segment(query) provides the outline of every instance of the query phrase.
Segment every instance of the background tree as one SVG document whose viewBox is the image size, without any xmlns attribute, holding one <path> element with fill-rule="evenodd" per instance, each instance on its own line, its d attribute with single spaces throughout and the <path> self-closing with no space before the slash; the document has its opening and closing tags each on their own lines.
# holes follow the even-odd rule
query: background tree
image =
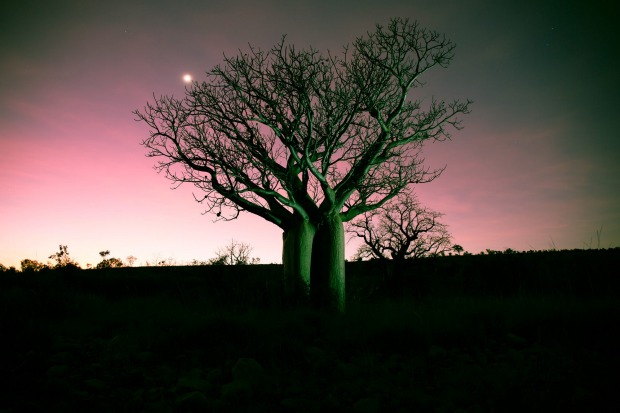
<svg viewBox="0 0 620 413">
<path fill-rule="evenodd" d="M 161 258 L 159 255 L 155 257 L 150 261 L 146 260 L 145 264 L 147 267 L 154 266 L 166 267 L 169 266 L 176 266 L 177 264 L 176 259 L 172 257 L 165 258 Z"/>
<path fill-rule="evenodd" d="M 461 245 L 457 244 L 454 244 L 451 249 L 455 251 L 457 255 L 461 255 L 462 252 L 463 254 L 464 249 Z"/>
<path fill-rule="evenodd" d="M 68 247 L 65 245 L 59 245 L 59 251 L 49 256 L 49 258 L 55 261 L 54 269 L 67 268 L 73 267 L 76 268 L 80 268 L 79 264 L 71 258 L 68 252 Z"/>
<path fill-rule="evenodd" d="M 235 219 L 243 210 L 255 214 L 283 229 L 283 263 L 288 291 L 303 292 L 309 287 L 315 304 L 344 310 L 344 222 L 383 205 L 410 184 L 432 181 L 441 172 L 424 169 L 419 153 L 423 142 L 448 139 L 447 126 L 459 128 L 458 114 L 468 113 L 469 101 L 448 103 L 435 99 L 426 102 L 409 98 L 410 90 L 423 86 L 420 77 L 433 67 L 447 67 L 453 57 L 454 44 L 438 33 L 421 28 L 416 22 L 394 18 L 387 27 L 377 25 L 376 30 L 358 38 L 339 55 L 322 55 L 316 49 L 298 50 L 283 40 L 267 52 L 252 47 L 234 57 L 224 57 L 224 63 L 207 72 L 206 81 L 189 86 L 183 99 L 161 96 L 134 114 L 150 128 L 150 136 L 141 143 L 159 160 L 156 168 L 176 184 L 191 183 L 204 193 L 195 199 L 222 220 Z"/>
<path fill-rule="evenodd" d="M 112 258 L 105 258 L 110 254 L 110 250 L 106 250 L 104 251 L 99 252 L 99 254 L 102 258 L 102 261 L 97 264 L 96 269 L 113 268 L 119 268 L 124 266 L 124 263 L 118 258 L 110 257 Z"/>
<path fill-rule="evenodd" d="M 210 265 L 240 265 L 257 264 L 261 261 L 259 259 L 250 257 L 252 249 L 249 245 L 232 240 L 229 244 L 223 247 L 218 250 L 215 257 L 206 262 Z"/>
<path fill-rule="evenodd" d="M 359 248 L 354 259 L 377 259 L 401 261 L 405 259 L 439 255 L 452 250 L 451 237 L 446 225 L 440 221 L 442 214 L 422 206 L 416 197 L 411 191 L 405 190 L 397 197 L 377 209 L 366 212 L 357 219 L 348 224 L 347 231 L 362 239 L 363 243 Z"/>
<path fill-rule="evenodd" d="M 134 263 L 138 260 L 137 259 L 135 256 L 131 255 L 127 257 L 126 256 L 126 261 L 130 267 L 133 267 Z"/>
<path fill-rule="evenodd" d="M 40 271 L 49 267 L 45 264 L 41 263 L 36 260 L 26 259 L 25 259 L 20 262 L 22 272 L 35 272 Z"/>
</svg>

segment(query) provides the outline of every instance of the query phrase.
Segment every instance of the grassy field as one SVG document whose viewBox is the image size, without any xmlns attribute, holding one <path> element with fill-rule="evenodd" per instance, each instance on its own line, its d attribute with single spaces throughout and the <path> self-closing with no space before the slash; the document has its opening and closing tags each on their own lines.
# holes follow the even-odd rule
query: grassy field
<svg viewBox="0 0 620 413">
<path fill-rule="evenodd" d="M 503 295 L 470 289 L 467 294 L 454 290 L 454 281 L 470 271 L 455 260 L 431 267 L 457 268 L 443 278 L 453 283 L 442 290 L 438 281 L 416 290 L 408 280 L 418 276 L 406 273 L 404 293 L 397 297 L 376 291 L 365 269 L 376 275 L 376 269 L 356 263 L 349 266 L 350 298 L 346 315 L 325 314 L 308 308 L 288 308 L 277 301 L 277 266 L 212 269 L 211 275 L 199 277 L 200 268 L 135 269 L 122 272 L 96 272 L 21 274 L 4 277 L 0 294 L 0 324 L 4 349 L 0 356 L 0 412 L 278 412 L 489 412 L 612 411 L 617 404 L 618 340 L 615 336 L 620 312 L 615 290 L 572 291 L 564 286 L 525 290 L 515 283 L 512 290 L 502 286 Z M 600 274 L 568 274 L 561 270 L 556 276 L 575 285 L 605 281 Z M 496 257 L 487 257 L 498 268 L 502 268 Z M 486 284 L 473 278 L 468 285 Z M 530 262 L 527 268 L 547 268 Z"/>
</svg>

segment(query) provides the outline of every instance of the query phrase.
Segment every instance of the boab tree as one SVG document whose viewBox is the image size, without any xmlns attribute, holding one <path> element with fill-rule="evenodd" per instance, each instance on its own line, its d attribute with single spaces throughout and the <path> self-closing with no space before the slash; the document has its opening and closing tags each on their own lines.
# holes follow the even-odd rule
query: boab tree
<svg viewBox="0 0 620 413">
<path fill-rule="evenodd" d="M 206 73 L 207 81 L 191 83 L 182 99 L 163 95 L 134 113 L 150 127 L 150 136 L 142 142 L 150 151 L 148 156 L 160 158 L 156 168 L 176 184 L 191 183 L 203 192 L 195 199 L 222 220 L 235 219 L 243 210 L 255 214 L 283 229 L 283 262 L 288 291 L 299 292 L 309 286 L 311 295 L 316 304 L 344 310 L 344 222 L 382 205 L 410 184 L 431 181 L 440 173 L 423 168 L 419 154 L 422 142 L 449 138 L 447 126 L 459 128 L 458 114 L 467 113 L 469 102 L 433 100 L 427 103 L 409 98 L 409 91 L 422 86 L 420 76 L 433 67 L 447 67 L 453 57 L 454 44 L 443 36 L 407 20 L 393 18 L 387 27 L 377 25 L 376 30 L 358 38 L 339 55 L 323 55 L 314 49 L 300 50 L 282 40 L 267 52 L 253 47 L 232 57 L 225 56 L 223 63 Z"/>
<path fill-rule="evenodd" d="M 358 218 L 348 224 L 347 231 L 363 240 L 363 244 L 359 248 L 356 254 L 356 258 L 363 259 L 373 258 L 375 259 L 401 261 L 407 259 L 438 255 L 452 250 L 451 237 L 446 225 L 440 221 L 443 214 L 422 206 L 412 191 L 405 190 L 381 207 L 371 211 L 367 211 Z"/>
</svg>

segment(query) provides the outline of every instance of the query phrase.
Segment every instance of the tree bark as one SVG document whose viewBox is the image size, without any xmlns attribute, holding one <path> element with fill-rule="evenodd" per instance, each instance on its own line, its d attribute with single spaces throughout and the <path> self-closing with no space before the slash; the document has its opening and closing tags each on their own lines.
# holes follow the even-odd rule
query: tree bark
<svg viewBox="0 0 620 413">
<path fill-rule="evenodd" d="M 313 244 L 313 240 L 316 231 L 314 225 L 299 217 L 287 230 L 283 232 L 283 254 L 282 259 L 284 270 L 284 292 L 286 297 L 291 299 L 303 301 L 307 299 L 309 295 L 311 278 L 311 261 Z"/>
<path fill-rule="evenodd" d="M 341 313 L 345 311 L 345 240 L 343 223 L 338 213 L 334 213 L 324 218 L 317 228 L 314 238 L 312 249 L 311 272 L 311 298 L 314 305 L 320 308 L 336 311 Z"/>
</svg>

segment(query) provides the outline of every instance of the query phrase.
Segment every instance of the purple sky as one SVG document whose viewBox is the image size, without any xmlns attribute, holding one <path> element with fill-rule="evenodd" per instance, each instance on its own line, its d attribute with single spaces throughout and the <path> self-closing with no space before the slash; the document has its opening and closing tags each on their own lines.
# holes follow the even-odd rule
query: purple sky
<svg viewBox="0 0 620 413">
<path fill-rule="evenodd" d="M 442 177 L 417 189 L 422 204 L 443 213 L 456 242 L 472 253 L 487 249 L 567 249 L 598 245 L 596 233 L 601 227 L 600 247 L 620 246 L 620 137 L 616 126 L 620 67 L 620 34 L 616 26 L 620 16 L 612 1 L 391 1 L 129 1 L 3 1 L 0 16 L 0 264 L 18 267 L 24 257 L 44 261 L 63 244 L 82 265 L 99 262 L 99 251 L 110 250 L 113 257 L 137 256 L 137 264 L 171 258 L 181 264 L 195 259 L 206 260 L 231 239 L 250 244 L 262 263 L 281 262 L 281 230 L 248 213 L 235 222 L 215 222 L 193 201 L 191 186 L 171 191 L 169 181 L 152 169 L 154 162 L 139 143 L 149 134 L 145 124 L 135 122 L 132 110 L 140 108 L 154 95 L 184 93 L 183 75 L 187 73 L 202 81 L 204 72 L 222 61 L 222 53 L 232 54 L 249 44 L 268 49 L 285 33 L 294 45 L 338 52 L 344 44 L 392 17 L 407 17 L 445 34 L 457 44 L 456 57 L 449 69 L 428 74 L 426 88 L 414 91 L 416 97 L 473 99 L 472 113 L 464 118 L 464 130 L 453 133 L 453 140 L 425 147 L 428 166 L 448 166 Z M 358 242 L 347 243 L 347 257 L 353 256 Z"/>
</svg>

